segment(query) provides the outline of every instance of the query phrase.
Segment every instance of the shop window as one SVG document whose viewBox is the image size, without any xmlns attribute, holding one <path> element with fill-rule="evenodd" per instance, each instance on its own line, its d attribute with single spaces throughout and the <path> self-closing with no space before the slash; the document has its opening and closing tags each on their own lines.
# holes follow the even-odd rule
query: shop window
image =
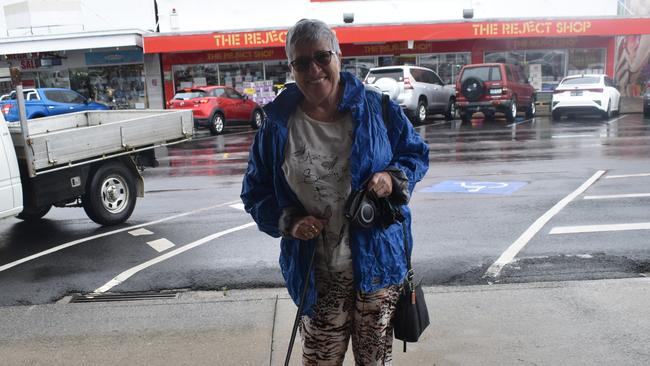
<svg viewBox="0 0 650 366">
<path fill-rule="evenodd" d="M 603 74 L 605 69 L 606 55 L 606 49 L 572 49 L 568 51 L 568 66 L 567 75 L 586 74 Z"/>
<path fill-rule="evenodd" d="M 520 66 L 523 70 L 522 80 L 528 80 L 537 91 L 552 91 L 556 87 L 558 82 L 565 76 L 565 66 L 566 54 L 565 50 L 526 50 L 524 51 L 492 52 L 486 52 L 484 56 L 485 62 L 493 63 L 506 63 Z"/>
<path fill-rule="evenodd" d="M 470 53 L 443 53 L 439 54 L 420 55 L 418 58 L 418 65 L 424 67 L 430 68 L 436 72 L 445 84 L 454 84 L 459 74 L 460 69 L 465 65 L 470 63 Z"/>
<path fill-rule="evenodd" d="M 257 62 L 255 63 L 241 63 L 219 64 L 220 85 L 232 87 L 241 92 L 243 92 L 245 82 L 252 82 L 264 80 L 263 71 L 263 66 L 261 62 Z"/>
<path fill-rule="evenodd" d="M 49 88 L 71 88 L 69 74 L 68 70 L 59 70 L 57 71 L 39 71 L 38 74 L 39 83 L 40 87 Z"/>
<path fill-rule="evenodd" d="M 201 86 L 215 85 L 219 85 L 219 72 L 217 64 L 201 64 L 197 65 L 177 65 L 173 66 L 174 82 L 176 90 L 185 88 L 189 88 Z"/>
<path fill-rule="evenodd" d="M 71 88 L 79 93 L 96 101 L 105 104 L 114 109 L 142 109 L 146 107 L 145 86 L 145 80 L 143 67 L 142 63 L 141 64 L 126 65 L 99 67 L 92 67 L 81 69 L 74 69 L 70 70 L 70 80 Z"/>
<path fill-rule="evenodd" d="M 367 58 L 344 58 L 342 61 L 342 71 L 347 71 L 356 75 L 359 79 L 363 80 L 366 76 L 371 68 L 373 68 L 377 65 L 374 57 L 369 57 Z"/>
<path fill-rule="evenodd" d="M 284 60 L 282 61 L 268 61 L 264 63 L 264 71 L 266 80 L 271 80 L 276 88 L 283 86 L 287 81 L 293 81 L 291 74 L 288 64 L 288 61 Z"/>
</svg>

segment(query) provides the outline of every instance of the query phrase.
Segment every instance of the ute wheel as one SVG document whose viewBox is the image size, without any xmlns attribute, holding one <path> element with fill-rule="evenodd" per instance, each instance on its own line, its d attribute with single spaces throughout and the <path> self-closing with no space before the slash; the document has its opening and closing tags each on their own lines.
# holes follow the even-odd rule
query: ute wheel
<svg viewBox="0 0 650 366">
<path fill-rule="evenodd" d="M 448 105 L 447 109 L 445 112 L 445 119 L 448 120 L 452 120 L 456 118 L 457 112 L 456 104 L 454 99 L 450 99 Z"/>
<path fill-rule="evenodd" d="M 31 222 L 38 221 L 48 213 L 51 208 L 50 204 L 40 207 L 32 207 L 28 206 L 24 207 L 23 211 L 17 215 L 17 218 L 27 222 Z"/>
<path fill-rule="evenodd" d="M 253 111 L 253 116 L 251 121 L 251 125 L 253 129 L 258 129 L 261 127 L 263 120 L 263 116 L 262 112 L 258 109 L 257 109 Z"/>
<path fill-rule="evenodd" d="M 218 135 L 223 133 L 225 124 L 223 115 L 219 112 L 215 112 L 210 122 L 209 129 L 210 129 L 211 135 Z"/>
<path fill-rule="evenodd" d="M 515 97 L 514 96 L 511 102 L 511 105 L 506 113 L 506 118 L 507 122 L 514 122 L 516 118 L 517 110 L 517 101 Z"/>
<path fill-rule="evenodd" d="M 109 162 L 100 166 L 89 181 L 86 192 L 82 197 L 83 208 L 90 219 L 99 224 L 104 225 L 113 225 L 122 223 L 129 218 L 135 206 L 136 199 L 135 178 L 130 170 L 124 165 L 118 162 Z"/>
</svg>

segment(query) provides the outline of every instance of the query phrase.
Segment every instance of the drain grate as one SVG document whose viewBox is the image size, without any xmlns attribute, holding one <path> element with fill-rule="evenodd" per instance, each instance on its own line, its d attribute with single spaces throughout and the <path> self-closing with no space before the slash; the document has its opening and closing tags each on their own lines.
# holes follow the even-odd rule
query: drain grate
<svg viewBox="0 0 650 366">
<path fill-rule="evenodd" d="M 118 293 L 116 294 L 96 294 L 74 295 L 72 296 L 71 303 L 82 303 L 105 302 L 132 301 L 150 300 L 167 299 L 176 299 L 179 293 Z"/>
</svg>

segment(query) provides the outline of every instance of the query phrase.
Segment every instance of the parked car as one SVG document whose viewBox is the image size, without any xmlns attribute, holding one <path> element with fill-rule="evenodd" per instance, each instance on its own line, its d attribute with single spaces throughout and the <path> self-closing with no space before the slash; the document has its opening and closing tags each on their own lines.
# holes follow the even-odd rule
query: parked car
<svg viewBox="0 0 650 366">
<path fill-rule="evenodd" d="M 250 124 L 252 128 L 256 129 L 261 126 L 264 116 L 262 108 L 256 103 L 248 98 L 248 96 L 239 92 L 232 88 L 224 86 L 207 86 L 191 88 L 181 89 L 174 95 L 173 99 L 167 102 L 167 107 L 171 109 L 192 109 L 193 113 L 195 127 L 208 127 L 212 135 L 221 134 L 227 125 L 233 126 L 234 125 Z"/>
<path fill-rule="evenodd" d="M 50 116 L 82 111 L 95 110 L 106 110 L 110 108 L 103 104 L 95 102 L 71 89 L 55 88 L 32 88 L 23 90 L 23 94 L 25 98 L 26 119 L 30 119 Z M 19 118 L 15 91 L 12 91 L 8 100 L 0 101 L 0 109 L 7 121 L 18 121 Z"/>
<path fill-rule="evenodd" d="M 602 74 L 586 74 L 582 75 L 575 75 L 564 77 L 554 91 L 551 104 L 552 119 L 556 121 L 561 119 L 562 115 L 567 114 L 598 114 L 604 119 L 608 119 L 620 113 L 620 94 L 613 80 L 607 76 Z"/>
<path fill-rule="evenodd" d="M 474 113 L 482 112 L 486 119 L 493 119 L 496 113 L 503 113 L 508 122 L 513 122 L 519 112 L 524 111 L 527 118 L 534 118 L 536 111 L 535 105 L 536 97 L 536 92 L 525 77 L 521 68 L 515 65 L 501 63 L 467 64 L 461 69 L 456 84 L 457 105 L 462 121 L 466 122 L 470 121 Z"/>
<path fill-rule="evenodd" d="M 391 97 L 391 99 L 399 104 L 415 125 L 424 122 L 429 114 L 443 114 L 448 121 L 456 117 L 456 95 L 453 85 L 446 85 L 434 71 L 427 68 L 414 66 L 387 66 L 370 69 L 364 80 L 365 84 L 374 86 Z"/>
<path fill-rule="evenodd" d="M 650 82 L 646 83 L 645 91 L 643 97 L 643 114 L 645 118 L 650 118 Z"/>
</svg>

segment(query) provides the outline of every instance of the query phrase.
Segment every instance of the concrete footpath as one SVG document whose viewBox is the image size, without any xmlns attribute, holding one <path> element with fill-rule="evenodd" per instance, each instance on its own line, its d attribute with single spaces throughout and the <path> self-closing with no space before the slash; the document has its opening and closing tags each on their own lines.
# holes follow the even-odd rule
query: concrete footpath
<svg viewBox="0 0 650 366">
<path fill-rule="evenodd" d="M 215 292 L 181 292 L 173 299 L 120 302 L 68 303 L 64 301 L 49 305 L 8 307 L 0 308 L 0 365 L 282 365 L 296 308 L 288 298 L 284 289 L 262 289 L 258 290 Z M 407 353 L 401 353 L 401 342 L 394 343 L 394 365 L 640 365 L 650 365 L 650 278 L 480 286 L 427 288 L 425 292 L 432 322 L 419 343 L 410 345 Z M 298 365 L 300 346 L 297 342 L 291 365 Z M 354 365 L 350 354 L 344 365 Z"/>
</svg>

